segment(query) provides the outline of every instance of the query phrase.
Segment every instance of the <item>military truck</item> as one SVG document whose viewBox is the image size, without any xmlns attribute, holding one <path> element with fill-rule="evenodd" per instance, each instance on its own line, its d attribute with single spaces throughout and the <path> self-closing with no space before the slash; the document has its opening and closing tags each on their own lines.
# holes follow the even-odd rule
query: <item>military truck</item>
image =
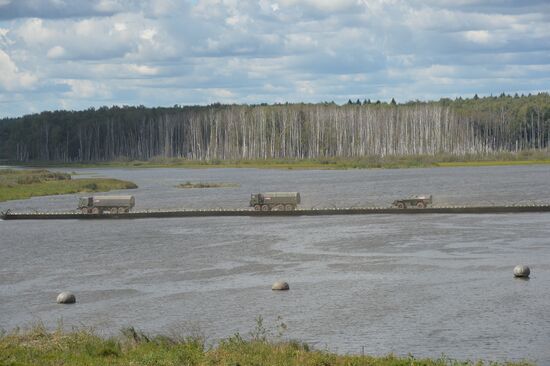
<svg viewBox="0 0 550 366">
<path fill-rule="evenodd" d="M 268 192 L 264 193 L 251 194 L 250 207 L 254 207 L 254 210 L 259 211 L 288 211 L 295 210 L 297 205 L 301 203 L 300 194 L 297 192 Z"/>
<path fill-rule="evenodd" d="M 409 198 L 404 199 L 396 200 L 391 204 L 397 208 L 404 209 L 412 207 L 421 208 L 426 208 L 427 206 L 432 204 L 432 195 L 422 195 L 418 196 L 414 196 Z"/>
<path fill-rule="evenodd" d="M 83 214 L 102 214 L 107 212 L 113 214 L 130 212 L 128 211 L 135 206 L 135 200 L 134 196 L 128 195 L 120 195 L 116 196 L 100 196 L 80 197 L 78 208 Z"/>
</svg>

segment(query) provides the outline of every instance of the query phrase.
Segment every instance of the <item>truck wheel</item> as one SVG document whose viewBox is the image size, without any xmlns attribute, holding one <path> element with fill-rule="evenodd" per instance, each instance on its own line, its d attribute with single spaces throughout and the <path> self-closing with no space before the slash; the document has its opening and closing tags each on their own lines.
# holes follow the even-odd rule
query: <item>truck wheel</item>
<svg viewBox="0 0 550 366">
<path fill-rule="evenodd" d="M 125 212 L 125 208 L 123 207 L 119 207 L 118 209 L 118 213 L 121 214 Z"/>
<path fill-rule="evenodd" d="M 116 207 L 114 207 L 110 209 L 110 213 L 112 214 L 116 214 L 118 211 Z"/>
<path fill-rule="evenodd" d="M 275 211 L 283 211 L 285 210 L 285 206 L 283 204 L 279 204 L 277 205 L 272 209 Z"/>
<path fill-rule="evenodd" d="M 88 208 L 82 208 L 81 211 L 82 214 L 88 214 L 89 212 Z"/>
<path fill-rule="evenodd" d="M 398 202 L 397 205 L 398 208 L 401 209 L 405 209 L 406 207 L 406 205 L 402 202 Z"/>
<path fill-rule="evenodd" d="M 261 209 L 261 205 L 257 204 L 255 205 L 254 206 L 254 210 L 256 211 L 260 211 Z"/>
<path fill-rule="evenodd" d="M 286 204 L 288 205 L 285 205 L 285 210 L 288 211 L 292 211 L 296 208 L 292 205 L 290 204 Z"/>
<path fill-rule="evenodd" d="M 93 207 L 95 208 L 92 208 L 92 214 L 99 214 L 99 209 L 97 207 Z"/>
<path fill-rule="evenodd" d="M 426 207 L 426 204 L 423 202 L 421 201 L 417 203 L 416 206 L 418 208 L 422 209 Z"/>
<path fill-rule="evenodd" d="M 262 205 L 261 208 L 262 211 L 269 211 L 270 209 L 268 205 Z"/>
</svg>

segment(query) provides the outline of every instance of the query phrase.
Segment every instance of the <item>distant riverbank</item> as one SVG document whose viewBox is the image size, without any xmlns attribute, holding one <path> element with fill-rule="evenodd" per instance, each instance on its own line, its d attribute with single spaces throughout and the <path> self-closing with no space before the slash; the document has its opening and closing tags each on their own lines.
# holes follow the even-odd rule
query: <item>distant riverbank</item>
<svg viewBox="0 0 550 366">
<path fill-rule="evenodd" d="M 100 178 L 72 179 L 71 175 L 66 173 L 54 172 L 42 169 L 38 170 L 22 169 L 24 170 L 4 169 L 0 169 L 0 202 L 11 200 L 24 199 L 37 196 L 68 194 L 83 192 L 102 192 L 123 189 L 132 189 L 138 187 L 134 183 L 123 180 Z"/>
<path fill-rule="evenodd" d="M 30 162 L 26 163 L 14 162 L 5 163 L 22 166 L 37 167 L 95 168 L 104 168 L 108 167 L 119 168 L 247 168 L 270 169 L 290 169 L 305 170 L 309 169 L 332 170 L 361 169 L 386 169 L 409 168 L 448 167 L 504 166 L 519 165 L 550 164 L 550 152 L 532 151 L 525 151 L 517 153 L 510 153 L 506 152 L 488 155 L 467 155 L 459 157 L 444 155 L 390 156 L 381 157 L 377 156 L 357 158 L 296 159 L 237 160 L 192 160 L 181 158 L 154 158 L 146 161 L 132 160 L 122 160 L 79 163 L 51 162 Z"/>
</svg>

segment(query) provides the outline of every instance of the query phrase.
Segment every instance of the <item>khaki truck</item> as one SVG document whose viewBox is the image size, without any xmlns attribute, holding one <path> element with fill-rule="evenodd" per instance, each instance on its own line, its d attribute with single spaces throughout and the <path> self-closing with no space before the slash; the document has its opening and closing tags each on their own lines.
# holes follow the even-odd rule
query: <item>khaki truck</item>
<svg viewBox="0 0 550 366">
<path fill-rule="evenodd" d="M 297 192 L 268 192 L 264 193 L 251 194 L 250 207 L 254 207 L 254 210 L 259 211 L 290 211 L 295 210 L 297 205 L 301 203 L 300 194 Z"/>
<path fill-rule="evenodd" d="M 401 209 L 404 209 L 412 207 L 419 208 L 426 208 L 427 206 L 432 204 L 432 195 L 422 195 L 416 196 L 404 199 L 396 200 L 391 204 L 394 206 Z"/>
<path fill-rule="evenodd" d="M 82 214 L 101 214 L 105 213 L 118 214 L 130 212 L 128 211 L 135 206 L 135 200 L 134 196 L 128 195 L 120 195 L 116 196 L 100 196 L 80 197 L 78 208 Z"/>
</svg>

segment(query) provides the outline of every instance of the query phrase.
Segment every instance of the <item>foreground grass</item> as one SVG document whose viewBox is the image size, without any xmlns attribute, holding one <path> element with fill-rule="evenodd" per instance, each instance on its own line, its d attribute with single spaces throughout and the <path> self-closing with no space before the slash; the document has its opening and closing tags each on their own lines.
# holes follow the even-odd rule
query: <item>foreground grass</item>
<svg viewBox="0 0 550 366">
<path fill-rule="evenodd" d="M 471 154 L 459 157 L 448 155 L 384 156 L 373 156 L 357 158 L 293 159 L 226 160 L 211 160 L 203 161 L 178 158 L 156 158 L 146 161 L 119 161 L 83 163 L 32 162 L 26 165 L 37 167 L 49 167 L 56 166 L 80 168 L 105 167 L 122 168 L 250 168 L 273 169 L 296 169 L 300 170 L 313 169 L 335 170 L 354 169 L 389 168 L 450 167 L 480 166 L 519 165 L 544 164 L 550 164 L 550 151 L 523 151 L 517 153 L 505 152 L 488 155 Z M 14 162 L 15 165 L 22 165 Z"/>
<path fill-rule="evenodd" d="M 113 179 L 94 178 L 82 179 L 71 179 L 71 175 L 66 173 L 53 172 L 46 170 L 22 170 L 0 169 L 0 202 L 10 200 L 24 199 L 37 196 L 68 194 L 83 192 L 103 192 L 113 190 L 138 188 L 135 184 L 131 182 Z"/>
<path fill-rule="evenodd" d="M 324 351 L 312 350 L 305 344 L 293 341 L 270 341 L 262 337 L 256 337 L 246 340 L 237 334 L 220 342 L 217 346 L 207 347 L 201 337 L 176 337 L 160 336 L 150 337 L 132 328 L 123 330 L 121 336 L 112 338 L 102 338 L 87 330 L 78 330 L 70 332 L 57 331 L 49 332 L 42 326 L 37 326 L 27 332 L 15 331 L 0 337 L 0 365 L 20 366 L 27 365 L 163 365 L 198 365 L 242 366 L 277 365 L 285 366 L 342 365 L 410 366 L 419 365 L 432 366 L 455 365 L 531 365 L 527 362 L 506 363 L 488 363 L 450 360 L 446 358 L 432 359 L 416 359 L 412 357 L 401 358 L 391 355 L 382 357 L 339 355 Z"/>
</svg>

